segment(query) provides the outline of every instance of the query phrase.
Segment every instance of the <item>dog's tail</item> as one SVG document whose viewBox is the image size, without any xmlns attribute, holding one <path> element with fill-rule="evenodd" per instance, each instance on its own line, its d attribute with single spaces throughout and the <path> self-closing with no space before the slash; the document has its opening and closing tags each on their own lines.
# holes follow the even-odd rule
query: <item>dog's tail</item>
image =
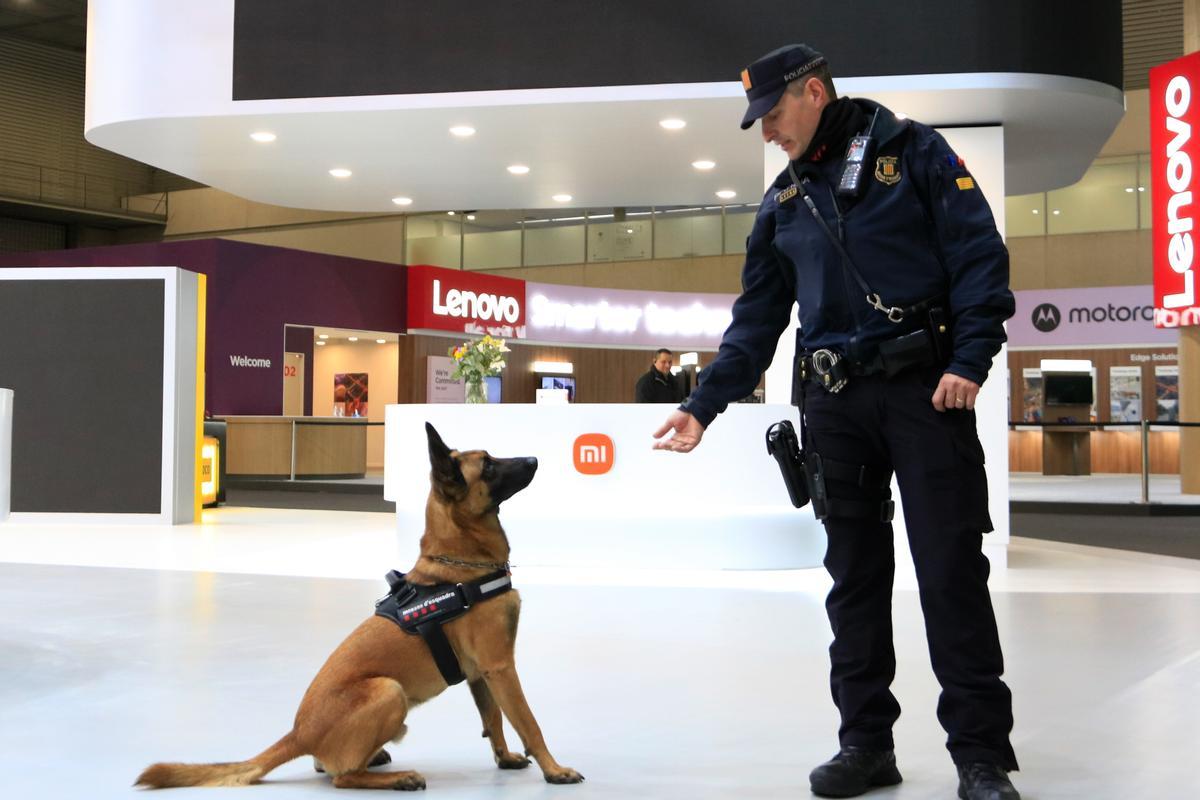
<svg viewBox="0 0 1200 800">
<path fill-rule="evenodd" d="M 206 764 L 156 763 L 146 768 L 134 784 L 154 789 L 193 786 L 243 786 L 255 783 L 269 772 L 286 762 L 305 754 L 304 749 L 298 744 L 294 731 L 289 733 L 262 753 L 248 761 Z"/>
</svg>

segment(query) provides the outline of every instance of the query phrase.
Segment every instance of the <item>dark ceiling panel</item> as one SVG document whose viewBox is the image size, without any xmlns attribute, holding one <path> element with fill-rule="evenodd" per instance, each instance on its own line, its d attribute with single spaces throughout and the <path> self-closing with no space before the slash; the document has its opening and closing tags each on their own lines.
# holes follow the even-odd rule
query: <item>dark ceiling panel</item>
<svg viewBox="0 0 1200 800">
<path fill-rule="evenodd" d="M 750 59 L 790 41 L 804 40 L 828 54 L 836 76 L 853 76 L 996 72 L 1046 73 L 1090 79 L 1121 88 L 1121 4 L 1116 0 L 1008 0 L 925 0 L 897 14 L 895 0 L 867 0 L 838 4 L 805 0 L 740 0 L 662 0 L 639 4 L 633 14 L 625 3 L 543 0 L 497 3 L 492 0 L 460 0 L 451 7 L 415 0 L 237 0 L 235 7 L 233 96 L 236 100 L 732 81 Z"/>
</svg>

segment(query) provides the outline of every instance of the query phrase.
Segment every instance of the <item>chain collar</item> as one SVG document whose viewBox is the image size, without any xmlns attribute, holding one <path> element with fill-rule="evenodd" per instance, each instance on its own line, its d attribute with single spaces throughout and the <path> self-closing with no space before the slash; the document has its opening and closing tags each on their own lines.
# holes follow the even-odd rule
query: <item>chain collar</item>
<svg viewBox="0 0 1200 800">
<path fill-rule="evenodd" d="M 433 555 L 434 556 L 424 556 L 429 559 L 446 565 L 495 570 L 502 570 L 506 572 L 511 572 L 511 566 L 510 562 L 506 561 L 502 563 L 494 562 L 474 562 L 455 559 L 443 556 Z"/>
</svg>

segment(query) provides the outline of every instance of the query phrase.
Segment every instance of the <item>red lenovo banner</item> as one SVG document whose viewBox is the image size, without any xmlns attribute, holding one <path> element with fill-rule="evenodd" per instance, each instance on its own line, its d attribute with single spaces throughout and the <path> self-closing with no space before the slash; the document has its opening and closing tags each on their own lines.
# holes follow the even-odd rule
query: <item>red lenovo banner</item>
<svg viewBox="0 0 1200 800">
<path fill-rule="evenodd" d="M 409 330 L 437 330 L 482 335 L 486 333 L 501 338 L 525 338 L 525 320 L 526 290 L 524 281 L 474 272 L 453 270 L 430 266 L 408 266 L 407 326 Z"/>
<path fill-rule="evenodd" d="M 1200 305 L 1197 301 L 1195 220 L 1197 208 L 1194 193 L 1200 189 L 1200 98 L 1200 55 L 1199 51 L 1150 70 L 1150 101 L 1155 325 L 1160 328 L 1200 325 Z"/>
</svg>

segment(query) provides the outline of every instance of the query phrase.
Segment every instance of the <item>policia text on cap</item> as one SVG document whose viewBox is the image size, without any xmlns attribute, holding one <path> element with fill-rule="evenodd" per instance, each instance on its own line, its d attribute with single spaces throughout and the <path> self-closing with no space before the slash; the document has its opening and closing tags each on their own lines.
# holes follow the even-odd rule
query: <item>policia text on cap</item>
<svg viewBox="0 0 1200 800">
<path fill-rule="evenodd" d="M 749 395 L 770 363 L 795 299 L 800 310 L 792 398 L 799 407 L 807 487 L 829 538 L 825 563 L 834 582 L 826 604 L 835 639 L 830 649 L 832 694 L 841 716 L 839 755 L 814 770 L 810 780 L 817 795 L 851 796 L 901 780 L 893 754 L 892 727 L 901 709 L 889 688 L 895 669 L 890 613 L 894 563 L 889 482 L 896 473 L 917 574 L 934 670 L 943 690 L 937 708 L 960 779 L 960 798 L 1018 798 L 1006 774 L 1018 766 L 1008 738 L 1012 727 L 1011 694 L 1001 679 L 1002 655 L 987 585 L 990 564 L 981 552 L 982 534 L 991 531 L 983 458 L 973 411 L 976 396 L 1005 337 L 1002 322 L 1013 314 L 1007 253 L 988 206 L 967 168 L 939 133 L 868 100 L 837 99 L 824 56 L 802 44 L 770 52 L 741 73 L 749 102 L 742 128 L 761 120 L 763 140 L 785 149 L 791 163 L 766 192 L 747 243 L 742 287 L 715 361 L 703 372 L 698 387 L 655 434 L 657 448 L 686 453 L 699 444 L 705 429 L 732 401 Z"/>
</svg>

